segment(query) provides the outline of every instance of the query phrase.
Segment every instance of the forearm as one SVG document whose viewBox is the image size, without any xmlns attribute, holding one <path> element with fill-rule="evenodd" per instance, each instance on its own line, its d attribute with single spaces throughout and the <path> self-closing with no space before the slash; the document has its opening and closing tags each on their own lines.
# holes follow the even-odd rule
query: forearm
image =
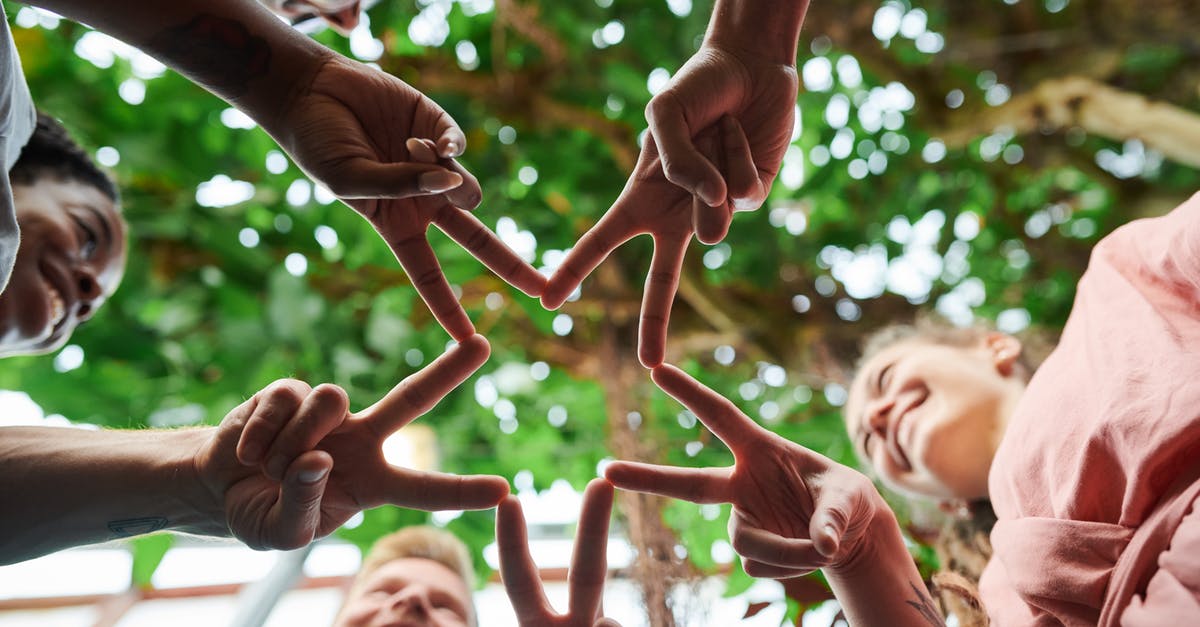
<svg viewBox="0 0 1200 627">
<path fill-rule="evenodd" d="M 705 39 L 707 43 L 723 47 L 732 47 L 771 59 L 777 62 L 794 66 L 796 62 L 798 36 L 809 4 L 808 0 L 717 0 Z"/>
<path fill-rule="evenodd" d="M 891 511 L 883 509 L 863 536 L 862 545 L 844 564 L 823 570 L 850 624 L 857 626 L 939 626 L 944 624 L 943 618 L 933 602 L 905 545 L 895 518 Z"/>
<path fill-rule="evenodd" d="M 286 25 L 254 0 L 174 0 L 166 2 L 143 2 L 139 0 L 29 0 L 30 4 L 47 9 L 88 25 L 137 47 L 248 114 L 265 127 L 275 119 L 281 106 L 285 105 L 331 52 Z"/>
<path fill-rule="evenodd" d="M 131 536 L 161 529 L 172 529 L 212 534 L 223 531 L 210 512 L 201 512 L 196 505 L 205 501 L 191 462 L 195 450 L 210 435 L 211 429 L 186 429 L 167 431 L 92 431 L 77 429 L 34 427 L 7 427 L 0 432 L 0 532 L 0 564 L 13 563 L 72 546 Z"/>
</svg>

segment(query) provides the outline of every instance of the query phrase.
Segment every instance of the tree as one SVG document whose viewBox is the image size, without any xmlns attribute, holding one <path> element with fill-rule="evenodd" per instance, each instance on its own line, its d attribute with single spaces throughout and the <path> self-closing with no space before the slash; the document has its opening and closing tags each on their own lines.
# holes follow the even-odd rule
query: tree
<svg viewBox="0 0 1200 627">
<path fill-rule="evenodd" d="M 1187 3 L 1047 0 L 979 3 L 888 1 L 882 4 L 813 2 L 801 38 L 800 125 L 766 207 L 737 217 L 725 243 L 690 250 L 672 320 L 668 356 L 776 431 L 843 462 L 854 463 L 837 411 L 860 336 L 930 306 L 954 318 L 996 317 L 1006 329 L 1032 324 L 1052 336 L 1065 319 L 1091 246 L 1119 223 L 1172 208 L 1200 185 L 1200 51 L 1192 43 L 1198 19 Z M 69 372 L 51 357 L 0 362 L 0 387 L 25 390 L 49 412 L 117 428 L 211 422 L 268 381 L 285 376 L 342 384 L 354 399 L 373 399 L 438 354 L 448 339 L 424 309 L 389 251 L 364 222 L 308 182 L 267 139 L 219 101 L 135 54 L 78 25 L 55 20 L 7 5 L 34 97 L 89 145 L 115 148 L 105 154 L 120 183 L 133 238 L 127 277 L 109 307 L 74 338 L 86 358 Z M 479 177 L 486 197 L 477 215 L 542 265 L 551 266 L 616 198 L 634 161 L 650 92 L 694 50 L 711 8 L 708 2 L 535 2 L 531 0 L 394 0 L 371 9 L 373 41 L 318 35 L 332 48 L 370 59 L 439 100 L 469 133 L 465 164 Z M 539 488 L 562 476 L 580 488 L 610 456 L 691 465 L 727 463 L 727 453 L 689 416 L 652 387 L 633 350 L 648 242 L 623 247 L 561 312 L 550 312 L 503 284 L 445 238 L 434 236 L 436 251 L 473 319 L 495 348 L 492 363 L 423 421 L 438 431 L 444 470 L 514 475 L 528 469 Z M 640 556 L 635 568 L 656 626 L 691 608 L 669 607 L 660 583 L 719 571 L 710 546 L 723 537 L 727 512 L 621 494 L 617 505 Z M 421 514 L 378 509 L 345 535 L 361 545 Z M 491 514 L 465 514 L 449 525 L 479 548 L 492 538 Z M 811 588 L 792 586 L 795 606 L 821 598 Z M 730 590 L 750 585 L 734 565 Z"/>
</svg>

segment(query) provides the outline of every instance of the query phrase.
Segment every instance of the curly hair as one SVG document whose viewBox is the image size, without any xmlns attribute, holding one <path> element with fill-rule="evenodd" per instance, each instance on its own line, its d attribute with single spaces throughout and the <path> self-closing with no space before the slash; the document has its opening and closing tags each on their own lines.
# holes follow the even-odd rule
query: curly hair
<svg viewBox="0 0 1200 627">
<path fill-rule="evenodd" d="M 119 200 L 118 190 L 112 179 L 100 169 L 83 148 L 74 141 L 62 124 L 52 117 L 39 110 L 34 134 L 23 148 L 18 159 L 8 173 L 12 185 L 32 185 L 40 180 L 48 178 L 61 181 L 77 182 L 95 187 L 116 204 Z"/>
</svg>

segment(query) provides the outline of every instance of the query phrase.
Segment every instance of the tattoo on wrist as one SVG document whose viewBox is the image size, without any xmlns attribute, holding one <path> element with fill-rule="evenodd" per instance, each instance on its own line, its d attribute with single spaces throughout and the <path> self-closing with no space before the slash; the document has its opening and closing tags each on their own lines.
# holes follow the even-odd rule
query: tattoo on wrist
<svg viewBox="0 0 1200 627">
<path fill-rule="evenodd" d="M 111 521 L 107 523 L 108 529 L 117 537 L 122 538 L 135 536 L 145 534 L 164 529 L 168 524 L 168 520 L 164 517 L 146 517 Z"/>
<path fill-rule="evenodd" d="M 931 626 L 940 627 L 946 625 L 940 613 L 933 604 L 932 600 L 928 593 L 918 587 L 910 581 L 910 586 L 915 597 L 915 600 L 907 600 L 906 603 L 915 609 Z"/>
<path fill-rule="evenodd" d="M 241 22 L 203 13 L 184 24 L 162 31 L 150 40 L 151 50 L 174 62 L 182 72 L 230 97 L 238 97 L 246 93 L 252 80 L 267 74 L 270 68 L 271 48 L 265 39 L 255 36 Z"/>
</svg>

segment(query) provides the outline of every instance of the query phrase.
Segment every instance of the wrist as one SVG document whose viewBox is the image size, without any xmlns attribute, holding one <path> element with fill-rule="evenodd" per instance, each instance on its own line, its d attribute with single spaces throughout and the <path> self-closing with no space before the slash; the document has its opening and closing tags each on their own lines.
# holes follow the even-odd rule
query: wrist
<svg viewBox="0 0 1200 627">
<path fill-rule="evenodd" d="M 759 59 L 765 62 L 792 66 L 796 65 L 798 37 L 809 0 L 717 0 L 704 41 L 706 45 L 728 50 Z"/>
<path fill-rule="evenodd" d="M 170 527 L 175 531 L 211 536 L 230 536 L 225 514 L 223 490 L 207 481 L 199 462 L 204 445 L 215 437 L 216 427 L 181 429 L 167 432 L 170 439 L 170 454 L 164 461 L 163 474 L 170 478 L 170 494 L 166 497 L 172 515 L 169 519 Z"/>
</svg>

